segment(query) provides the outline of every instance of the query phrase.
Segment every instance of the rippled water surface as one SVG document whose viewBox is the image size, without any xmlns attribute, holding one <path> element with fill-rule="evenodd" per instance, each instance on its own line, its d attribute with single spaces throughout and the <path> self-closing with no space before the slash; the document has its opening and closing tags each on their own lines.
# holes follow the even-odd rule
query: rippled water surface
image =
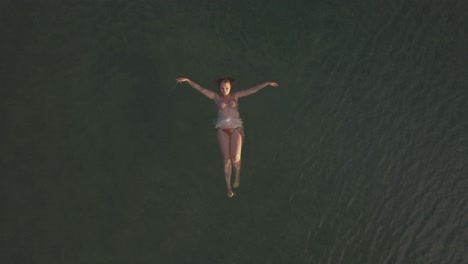
<svg viewBox="0 0 468 264">
<path fill-rule="evenodd" d="M 3 60 L 0 99 L 2 110 L 1 149 L 2 263 L 422 263 L 468 263 L 468 223 L 468 126 L 466 3 L 462 1 L 187 1 L 32 1 L 28 4 L 3 0 L 0 7 Z M 186 84 L 174 86 L 176 77 L 188 77 L 216 92 L 215 78 L 233 75 L 237 80 L 232 91 L 247 88 L 266 81 L 278 81 L 280 88 L 269 87 L 238 102 L 246 130 L 240 190 L 234 199 L 225 198 L 221 161 L 212 121 L 216 116 L 216 106 Z"/>
</svg>

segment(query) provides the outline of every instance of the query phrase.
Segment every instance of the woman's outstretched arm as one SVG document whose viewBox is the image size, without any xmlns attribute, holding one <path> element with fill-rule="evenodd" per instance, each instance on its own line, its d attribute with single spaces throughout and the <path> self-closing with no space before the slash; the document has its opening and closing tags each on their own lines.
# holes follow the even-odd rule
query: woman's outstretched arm
<svg viewBox="0 0 468 264">
<path fill-rule="evenodd" d="M 236 92 L 236 94 L 238 98 L 247 96 L 255 93 L 264 88 L 268 86 L 278 87 L 279 85 L 275 82 L 266 82 L 261 84 L 250 88 L 245 90 L 242 90 L 238 92 Z"/>
<path fill-rule="evenodd" d="M 216 93 L 212 91 L 206 89 L 202 87 L 198 84 L 187 78 L 183 78 L 183 77 L 181 78 L 177 78 L 176 81 L 178 83 L 186 82 L 195 89 L 207 97 L 211 99 L 215 99 L 216 97 Z"/>
</svg>

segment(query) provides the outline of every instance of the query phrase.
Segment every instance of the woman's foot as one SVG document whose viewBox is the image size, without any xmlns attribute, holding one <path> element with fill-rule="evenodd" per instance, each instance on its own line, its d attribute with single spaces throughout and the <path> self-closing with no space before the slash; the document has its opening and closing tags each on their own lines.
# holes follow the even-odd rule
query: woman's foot
<svg viewBox="0 0 468 264">
<path fill-rule="evenodd" d="M 239 188 L 239 182 L 234 182 L 233 187 L 235 189 Z"/>
<path fill-rule="evenodd" d="M 234 189 L 240 188 L 239 187 L 240 183 L 239 183 L 240 181 L 239 176 L 236 176 L 234 180 L 234 181 L 233 185 L 232 185 Z"/>
<path fill-rule="evenodd" d="M 230 198 L 234 197 L 235 195 L 234 191 L 233 193 L 232 190 L 231 190 L 227 192 L 227 196 Z"/>
</svg>

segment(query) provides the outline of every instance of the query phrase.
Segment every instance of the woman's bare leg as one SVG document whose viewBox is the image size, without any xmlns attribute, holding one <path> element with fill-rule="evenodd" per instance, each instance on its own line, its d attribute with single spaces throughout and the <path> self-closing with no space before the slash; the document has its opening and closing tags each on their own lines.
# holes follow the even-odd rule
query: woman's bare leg
<svg viewBox="0 0 468 264">
<path fill-rule="evenodd" d="M 220 148 L 223 159 L 223 165 L 225 177 L 225 180 L 227 192 L 228 197 L 232 197 L 235 195 L 232 191 L 231 183 L 232 165 L 231 159 L 230 156 L 230 138 L 222 129 L 218 129 L 217 135 Z"/>
<path fill-rule="evenodd" d="M 243 132 L 240 127 L 239 131 L 236 131 L 231 135 L 230 140 L 230 155 L 233 169 L 235 174 L 234 179 L 233 188 L 238 188 L 240 183 L 240 177 L 241 159 L 241 155 L 243 139 Z"/>
</svg>

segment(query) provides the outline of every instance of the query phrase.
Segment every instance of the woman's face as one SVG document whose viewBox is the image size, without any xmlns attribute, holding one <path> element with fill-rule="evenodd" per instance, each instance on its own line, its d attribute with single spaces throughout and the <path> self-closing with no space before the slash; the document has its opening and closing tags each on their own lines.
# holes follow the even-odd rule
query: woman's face
<svg viewBox="0 0 468 264">
<path fill-rule="evenodd" d="M 219 87 L 220 89 L 221 94 L 225 96 L 229 94 L 231 89 L 231 84 L 229 80 L 225 80 L 221 82 Z"/>
</svg>

